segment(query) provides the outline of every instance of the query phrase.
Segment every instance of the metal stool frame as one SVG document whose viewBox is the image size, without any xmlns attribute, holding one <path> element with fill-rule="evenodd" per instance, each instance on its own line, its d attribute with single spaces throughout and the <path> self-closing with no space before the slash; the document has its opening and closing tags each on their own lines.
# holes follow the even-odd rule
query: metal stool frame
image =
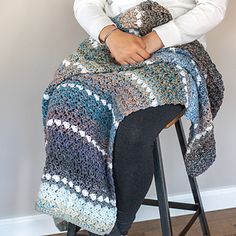
<svg viewBox="0 0 236 236">
<path fill-rule="evenodd" d="M 198 186 L 197 182 L 196 177 L 192 177 L 188 175 L 188 177 L 195 204 L 169 201 L 168 200 L 165 177 L 164 172 L 161 149 L 159 136 L 158 135 L 155 141 L 153 156 L 154 158 L 154 173 L 155 183 L 157 195 L 158 200 L 148 199 L 144 199 L 142 204 L 145 205 L 155 206 L 159 206 L 160 217 L 162 232 L 162 236 L 173 236 L 173 233 L 171 223 L 171 219 L 169 209 L 170 208 L 195 211 L 194 215 L 192 216 L 190 220 L 187 224 L 179 234 L 179 236 L 184 236 L 189 230 L 198 217 L 199 217 L 201 227 L 202 231 L 202 235 L 206 236 L 210 236 L 210 233 L 208 225 L 203 206 Z M 178 137 L 179 142 L 181 149 L 183 157 L 186 150 L 186 139 L 182 123 L 181 118 L 176 121 L 175 126 Z"/>
</svg>

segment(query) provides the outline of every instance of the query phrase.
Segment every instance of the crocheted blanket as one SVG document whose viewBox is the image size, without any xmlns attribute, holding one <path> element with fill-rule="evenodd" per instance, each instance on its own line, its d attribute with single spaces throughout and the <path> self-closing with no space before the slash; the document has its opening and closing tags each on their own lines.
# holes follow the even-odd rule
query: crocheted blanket
<svg viewBox="0 0 236 236">
<path fill-rule="evenodd" d="M 110 54 L 108 47 L 100 44 L 91 37 L 87 37 L 79 46 L 75 52 L 63 60 L 56 71 L 53 79 L 44 91 L 42 102 L 42 116 L 45 135 L 45 143 L 46 159 L 35 208 L 38 211 L 53 216 L 55 224 L 60 231 L 67 230 L 68 221 L 91 232 L 102 235 L 110 232 L 115 224 L 117 211 L 115 189 L 113 180 L 112 155 L 114 140 L 117 128 L 124 117 L 138 110 L 166 104 L 183 104 L 186 108 L 184 116 L 191 121 L 186 153 L 184 159 L 187 174 L 191 176 L 198 176 L 208 169 L 215 160 L 216 156 L 213 121 L 223 101 L 224 87 L 221 75 L 202 45 L 197 41 L 175 47 L 163 48 L 153 53 L 151 57 L 143 62 L 131 65 L 119 65 Z M 142 36 L 151 31 L 153 27 L 166 23 L 172 19 L 170 12 L 156 2 L 148 0 L 130 8 L 116 16 L 111 18 L 123 31 Z"/>
</svg>

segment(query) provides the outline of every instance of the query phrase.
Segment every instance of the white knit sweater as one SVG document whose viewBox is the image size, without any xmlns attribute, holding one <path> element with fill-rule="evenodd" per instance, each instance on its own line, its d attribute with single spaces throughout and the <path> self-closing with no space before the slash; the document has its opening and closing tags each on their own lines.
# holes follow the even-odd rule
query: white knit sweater
<svg viewBox="0 0 236 236">
<path fill-rule="evenodd" d="M 152 0 L 157 2 L 161 5 L 167 8 L 173 16 L 173 20 L 160 26 L 153 28 L 161 39 L 165 47 L 173 46 L 189 42 L 198 39 L 206 49 L 206 39 L 205 34 L 217 25 L 223 20 L 228 2 L 228 0 L 156 0 Z M 83 27 L 86 32 L 100 43 L 98 37 L 101 30 L 107 25 L 114 24 L 108 16 L 112 17 L 133 6 L 145 0 L 75 0 L 73 8 L 75 17 L 80 25 Z"/>
</svg>

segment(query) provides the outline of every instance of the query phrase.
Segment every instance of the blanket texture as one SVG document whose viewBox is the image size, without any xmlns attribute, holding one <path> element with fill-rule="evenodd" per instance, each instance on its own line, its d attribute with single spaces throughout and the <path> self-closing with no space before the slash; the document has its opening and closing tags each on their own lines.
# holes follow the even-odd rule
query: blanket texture
<svg viewBox="0 0 236 236">
<path fill-rule="evenodd" d="M 54 222 L 60 231 L 66 230 L 69 221 L 91 232 L 102 235 L 110 232 L 115 224 L 117 211 L 115 189 L 113 179 L 112 157 L 113 145 L 117 127 L 124 117 L 138 110 L 166 104 L 183 104 L 186 108 L 185 116 L 191 123 L 186 153 L 184 159 L 187 174 L 191 176 L 198 176 L 208 169 L 215 160 L 216 156 L 213 121 L 223 101 L 224 89 L 222 78 L 203 46 L 197 41 L 174 47 L 164 48 L 153 53 L 151 57 L 143 62 L 132 65 L 119 65 L 110 55 L 108 47 L 100 44 L 91 37 L 87 37 L 79 46 L 75 52 L 62 61 L 57 70 L 54 78 L 44 91 L 42 102 L 42 117 L 45 134 L 45 141 L 46 159 L 40 186 L 35 206 L 36 210 L 53 216 Z M 128 9 L 116 16 L 111 18 L 123 31 L 142 36 L 151 31 L 153 27 L 166 23 L 172 19 L 170 12 L 156 2 L 148 0 Z"/>
</svg>

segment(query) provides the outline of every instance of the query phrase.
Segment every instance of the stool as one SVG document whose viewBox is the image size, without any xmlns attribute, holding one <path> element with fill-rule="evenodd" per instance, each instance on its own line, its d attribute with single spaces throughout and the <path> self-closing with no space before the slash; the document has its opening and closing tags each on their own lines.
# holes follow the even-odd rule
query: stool
<svg viewBox="0 0 236 236">
<path fill-rule="evenodd" d="M 188 175 L 188 178 L 195 203 L 187 203 L 168 201 L 168 197 L 164 172 L 160 142 L 159 135 L 155 139 L 153 152 L 154 168 L 154 174 L 155 184 L 157 196 L 157 200 L 151 199 L 144 199 L 142 205 L 157 206 L 159 207 L 161 227 L 163 236 L 173 236 L 170 213 L 169 208 L 172 208 L 184 210 L 191 210 L 195 212 L 189 221 L 179 234 L 179 236 L 184 236 L 189 230 L 198 217 L 199 218 L 202 231 L 202 235 L 206 236 L 210 236 L 210 233 L 202 202 L 197 182 L 196 177 L 192 177 Z M 180 146 L 183 157 L 186 150 L 186 139 L 182 123 L 181 118 L 184 114 L 186 107 L 169 123 L 164 128 L 168 128 L 175 124 L 175 126 Z M 76 236 L 76 234 L 81 228 L 69 222 L 67 236 Z"/>
<path fill-rule="evenodd" d="M 202 235 L 206 236 L 210 236 L 210 233 L 208 225 L 203 206 L 197 182 L 196 177 L 192 177 L 188 175 L 188 179 L 190 184 L 195 204 L 168 201 L 166 185 L 162 157 L 160 143 L 159 134 L 155 141 L 153 153 L 154 161 L 154 174 L 156 190 L 158 200 L 148 199 L 144 199 L 143 205 L 155 206 L 159 206 L 160 217 L 162 232 L 162 236 L 173 236 L 169 208 L 172 208 L 184 210 L 191 210 L 195 212 L 187 224 L 182 230 L 179 234 L 179 236 L 184 236 L 189 230 L 198 217 L 199 217 L 201 227 L 202 231 Z M 185 112 L 185 108 L 177 117 L 168 124 L 165 128 L 168 128 L 174 124 L 175 126 L 183 157 L 186 151 L 186 140 L 182 123 L 181 118 Z"/>
</svg>

